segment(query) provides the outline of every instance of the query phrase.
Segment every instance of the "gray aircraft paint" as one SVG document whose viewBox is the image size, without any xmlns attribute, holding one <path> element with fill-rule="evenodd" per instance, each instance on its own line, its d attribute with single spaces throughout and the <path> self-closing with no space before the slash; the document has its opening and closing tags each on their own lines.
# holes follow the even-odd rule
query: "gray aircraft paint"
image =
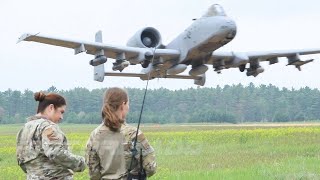
<svg viewBox="0 0 320 180">
<path fill-rule="evenodd" d="M 236 26 L 234 21 L 228 17 L 219 5 L 212 5 L 204 15 L 193 22 L 189 27 L 166 46 L 162 44 L 160 33 L 154 38 L 158 41 L 154 47 L 146 47 L 144 43 L 149 44 L 154 44 L 148 39 L 141 40 L 140 34 L 146 31 L 140 30 L 129 40 L 127 46 L 118 46 L 107 44 L 100 42 L 89 42 L 52 37 L 40 34 L 25 34 L 20 37 L 18 41 L 31 41 L 74 49 L 76 54 L 83 52 L 96 56 L 92 61 L 92 65 L 95 66 L 94 75 L 94 80 L 102 81 L 105 75 L 111 76 L 139 77 L 145 81 L 150 73 L 150 79 L 157 78 L 168 78 L 195 79 L 195 84 L 204 85 L 205 79 L 206 64 L 213 65 L 214 69 L 219 73 L 224 69 L 231 68 L 239 68 L 244 67 L 248 76 L 256 76 L 264 71 L 260 64 L 261 61 L 268 61 L 272 64 L 277 63 L 279 57 L 286 57 L 289 61 L 288 65 L 293 65 L 299 69 L 304 64 L 311 62 L 313 60 L 301 61 L 300 55 L 304 55 L 320 53 L 320 49 L 310 49 L 277 51 L 245 52 L 217 52 L 215 51 L 233 39 L 236 34 Z M 102 67 L 105 60 L 102 56 L 108 58 L 117 59 L 121 55 L 132 64 L 138 64 L 148 60 L 152 61 L 148 67 L 142 69 L 142 73 L 120 73 L 108 72 L 102 73 L 103 69 L 96 66 Z M 193 66 L 189 73 L 192 76 L 178 75 L 185 70 L 186 65 Z M 149 27 L 144 29 L 149 33 L 158 32 L 156 29 Z M 118 68 L 113 69 L 125 68 L 128 64 L 116 64 Z M 248 69 L 245 66 L 247 64 L 251 65 Z"/>
</svg>

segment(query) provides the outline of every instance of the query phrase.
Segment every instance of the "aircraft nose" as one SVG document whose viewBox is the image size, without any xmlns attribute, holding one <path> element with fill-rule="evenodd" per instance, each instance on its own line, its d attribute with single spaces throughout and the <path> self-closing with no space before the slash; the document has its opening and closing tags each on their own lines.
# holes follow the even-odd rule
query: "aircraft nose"
<svg viewBox="0 0 320 180">
<path fill-rule="evenodd" d="M 226 39 L 231 40 L 236 36 L 237 28 L 235 22 L 232 20 L 228 20 L 224 26 L 223 29 L 225 36 Z"/>
</svg>

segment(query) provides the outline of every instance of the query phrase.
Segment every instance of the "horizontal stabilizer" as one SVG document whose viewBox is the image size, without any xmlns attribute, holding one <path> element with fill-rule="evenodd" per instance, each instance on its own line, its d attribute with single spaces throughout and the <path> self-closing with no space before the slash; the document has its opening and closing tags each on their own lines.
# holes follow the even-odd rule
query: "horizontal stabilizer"
<svg viewBox="0 0 320 180">
<path fill-rule="evenodd" d="M 18 40 L 17 43 L 21 42 L 22 41 L 28 41 L 28 38 L 32 36 L 37 36 L 35 35 L 40 34 L 38 33 L 33 35 L 33 34 L 26 33 L 22 35 L 21 35 Z"/>
<path fill-rule="evenodd" d="M 142 79 L 143 80 L 147 80 L 148 78 L 148 74 L 140 73 L 123 73 L 109 72 L 105 72 L 105 76 L 110 76 L 127 77 L 138 77 Z M 204 78 L 201 76 L 197 76 L 181 75 L 167 75 L 163 77 L 150 77 L 150 79 L 159 78 L 166 78 L 183 79 L 189 79 L 200 80 Z"/>
<path fill-rule="evenodd" d="M 292 65 L 301 66 L 308 63 L 312 62 L 314 59 L 309 59 L 311 60 L 302 61 L 300 60 L 288 63 L 287 65 Z"/>
<path fill-rule="evenodd" d="M 105 74 L 104 68 L 104 64 L 99 64 L 101 65 L 94 66 L 94 80 L 96 81 L 103 82 L 104 78 L 104 72 Z"/>
<path fill-rule="evenodd" d="M 290 65 L 294 65 L 300 72 L 301 70 L 301 66 L 308 63 L 313 62 L 314 59 L 309 59 L 311 60 L 306 60 L 304 61 L 298 60 L 288 63 L 287 66 Z"/>
</svg>

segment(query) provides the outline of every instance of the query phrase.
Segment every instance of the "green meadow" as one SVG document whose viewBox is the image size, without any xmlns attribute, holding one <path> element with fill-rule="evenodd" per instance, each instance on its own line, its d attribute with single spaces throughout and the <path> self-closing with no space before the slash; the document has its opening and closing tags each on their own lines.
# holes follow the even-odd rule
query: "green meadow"
<svg viewBox="0 0 320 180">
<path fill-rule="evenodd" d="M 320 125 L 316 124 L 310 125 L 299 124 L 295 125 L 286 124 L 282 125 L 267 124 L 263 125 L 226 125 L 201 124 L 197 125 L 148 125 L 141 127 L 149 141 L 156 151 L 157 161 L 158 166 L 157 173 L 151 179 L 251 179 L 320 179 Z M 22 125 L 0 125 L 0 179 L 26 179 L 24 174 L 17 164 L 15 157 L 15 152 L 16 134 Z M 61 124 L 61 127 L 67 136 L 72 152 L 76 154 L 83 155 L 86 142 L 89 134 L 97 125 L 83 125 Z M 74 174 L 75 179 L 89 179 L 87 170 L 83 172 Z"/>
</svg>

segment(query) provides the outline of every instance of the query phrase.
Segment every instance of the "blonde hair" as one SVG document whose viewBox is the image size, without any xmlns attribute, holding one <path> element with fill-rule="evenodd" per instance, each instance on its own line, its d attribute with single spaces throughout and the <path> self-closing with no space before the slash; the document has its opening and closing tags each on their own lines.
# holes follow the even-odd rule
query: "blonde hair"
<svg viewBox="0 0 320 180">
<path fill-rule="evenodd" d="M 102 111 L 102 116 L 104 124 L 108 127 L 113 131 L 116 131 L 120 129 L 121 125 L 124 121 L 124 120 L 117 116 L 115 113 L 120 107 L 123 103 L 127 103 L 128 101 L 128 96 L 127 92 L 123 89 L 115 87 L 111 88 L 109 88 L 105 93 L 103 102 Z"/>
</svg>

